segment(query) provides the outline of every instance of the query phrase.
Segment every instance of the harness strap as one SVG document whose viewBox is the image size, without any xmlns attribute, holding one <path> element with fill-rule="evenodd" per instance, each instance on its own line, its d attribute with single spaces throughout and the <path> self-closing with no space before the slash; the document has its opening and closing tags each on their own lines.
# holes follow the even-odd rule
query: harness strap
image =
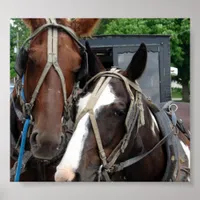
<svg viewBox="0 0 200 200">
<path fill-rule="evenodd" d="M 139 121 L 140 121 L 138 124 L 138 128 L 143 125 L 145 124 L 144 117 L 144 112 L 142 104 L 142 91 L 137 82 L 132 82 L 125 77 L 116 71 L 119 71 L 112 68 L 111 70 L 112 71 L 108 71 L 104 72 L 104 71 L 99 73 L 88 81 L 83 89 L 83 91 L 85 90 L 92 81 L 98 79 L 100 77 L 107 77 L 112 78 L 112 77 L 120 79 L 122 79 L 130 96 L 131 101 L 138 105 L 138 107 L 140 111 L 140 117 Z M 136 98 L 134 98 L 134 96 L 131 90 L 130 86 L 137 91 L 136 94 Z"/>
<path fill-rule="evenodd" d="M 78 38 L 75 33 L 72 29 L 66 26 L 59 24 L 55 23 L 57 24 L 53 23 L 49 23 L 45 24 L 40 27 L 34 31 L 30 37 L 26 39 L 22 45 L 23 48 L 26 44 L 28 42 L 32 39 L 38 34 L 42 31 L 49 27 L 59 28 L 65 31 L 65 33 L 66 33 L 72 37 L 81 48 L 85 50 L 86 49 L 84 45 L 78 40 Z"/>
<path fill-rule="evenodd" d="M 65 80 L 64 76 L 60 67 L 59 68 L 58 59 L 58 32 L 56 28 L 53 28 L 53 40 L 52 53 L 53 51 L 52 59 L 53 65 L 55 70 L 58 74 L 60 78 L 62 87 L 64 102 L 64 108 L 65 112 L 63 113 L 68 113 L 67 104 L 67 96 Z M 52 19 L 52 21 L 53 23 L 57 24 L 55 19 Z M 67 114 L 67 117 L 65 114 L 65 118 L 68 118 L 69 116 L 69 114 Z"/>
<path fill-rule="evenodd" d="M 136 83 L 132 82 L 122 75 L 116 71 L 113 71 L 114 67 L 113 69 L 112 67 L 110 71 L 106 71 L 100 72 L 89 80 L 85 85 L 83 89 L 84 90 L 86 89 L 91 82 L 99 78 L 100 77 L 111 77 L 115 78 L 122 79 L 125 84 L 128 87 L 126 88 L 131 88 L 129 86 L 129 85 L 134 89 L 140 93 L 142 93 L 142 91 L 137 82 Z M 131 95 L 132 93 L 133 92 L 129 89 L 128 90 L 128 91 Z"/>
<path fill-rule="evenodd" d="M 101 140 L 99 131 L 98 126 L 96 122 L 94 113 L 91 109 L 89 112 L 90 119 L 94 130 L 94 133 L 98 147 L 101 160 L 102 160 L 104 166 L 107 165 L 106 156 Z"/>
<path fill-rule="evenodd" d="M 112 152 L 108 158 L 109 159 L 107 159 L 109 163 L 104 167 L 109 171 L 110 167 L 111 169 L 113 165 L 114 167 L 114 164 L 122 152 L 123 154 L 127 146 L 131 136 L 132 132 L 133 129 L 137 121 L 138 115 L 139 115 L 139 111 L 138 108 L 135 114 L 136 115 L 132 117 L 134 118 L 130 118 L 133 119 L 132 127 L 131 129 L 127 129 L 126 132 L 126 133 L 123 138 Z M 136 135 L 135 136 L 136 138 Z"/>
<path fill-rule="evenodd" d="M 30 105 L 30 107 L 28 109 L 29 113 L 30 112 L 33 106 L 38 93 L 39 93 L 39 89 L 40 89 L 43 82 L 51 66 L 51 64 L 52 63 L 48 62 L 47 63 L 38 82 L 38 83 L 33 93 L 30 103 L 26 105 Z"/>
<path fill-rule="evenodd" d="M 157 148 L 165 143 L 165 142 L 169 136 L 172 136 L 172 132 L 170 133 L 160 140 L 152 149 L 147 152 L 143 154 L 132 158 L 120 163 L 121 164 L 116 164 L 115 163 L 113 172 L 121 171 L 122 170 L 127 167 L 132 165 L 138 162 L 147 156 L 151 153 Z"/>
<path fill-rule="evenodd" d="M 101 77 L 100 81 L 97 84 L 87 105 L 85 111 L 89 110 L 89 114 L 90 118 L 94 131 L 94 133 L 98 147 L 101 160 L 102 160 L 104 166 L 107 165 L 106 157 L 101 140 L 99 131 L 98 126 L 96 121 L 94 111 L 93 113 L 93 108 L 100 96 L 103 91 L 107 85 L 108 83 L 111 79 L 111 77 L 110 77 L 105 80 L 105 77 Z M 104 84 L 103 82 L 104 80 Z"/>
<path fill-rule="evenodd" d="M 34 105 L 34 103 L 41 87 L 44 80 L 52 65 L 53 65 L 60 78 L 62 87 L 64 102 L 65 117 L 68 117 L 68 114 L 65 114 L 68 112 L 67 107 L 67 94 L 66 90 L 65 79 L 61 69 L 60 68 L 58 62 L 58 49 L 57 45 L 58 41 L 58 32 L 56 28 L 52 27 L 52 29 L 48 29 L 48 41 L 47 46 L 48 51 L 47 58 L 47 62 L 45 67 L 42 73 L 35 89 L 32 95 L 32 97 L 30 103 L 25 103 L 25 111 L 29 116 Z M 55 25 L 57 24 L 55 20 L 56 19 L 46 19 L 48 23 L 52 23 Z"/>
</svg>

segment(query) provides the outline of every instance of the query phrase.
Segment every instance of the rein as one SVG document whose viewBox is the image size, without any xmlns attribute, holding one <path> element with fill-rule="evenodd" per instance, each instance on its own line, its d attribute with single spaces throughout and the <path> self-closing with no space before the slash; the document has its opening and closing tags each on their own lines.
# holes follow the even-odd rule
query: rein
<svg viewBox="0 0 200 200">
<path fill-rule="evenodd" d="M 70 104 L 67 98 L 67 94 L 65 80 L 64 76 L 60 67 L 58 63 L 58 29 L 62 30 L 66 33 L 77 43 L 84 53 L 86 53 L 85 47 L 79 42 L 77 37 L 75 33 L 71 28 L 58 24 L 55 19 L 46 19 L 47 23 L 38 28 L 34 32 L 30 37 L 26 39 L 22 46 L 20 51 L 24 53 L 25 49 L 24 48 L 27 43 L 34 38 L 41 32 L 48 28 L 47 51 L 47 62 L 42 73 L 35 89 L 32 95 L 30 102 L 26 102 L 24 91 L 24 74 L 21 79 L 17 80 L 16 88 L 17 92 L 17 98 L 19 98 L 20 104 L 22 108 L 22 112 L 16 108 L 12 94 L 11 97 L 11 102 L 13 106 L 19 120 L 24 123 L 24 127 L 22 133 L 19 138 L 17 144 L 21 138 L 21 143 L 19 151 L 18 149 L 19 154 L 18 159 L 11 170 L 11 176 L 15 176 L 14 181 L 19 181 L 21 172 L 25 170 L 25 166 L 32 156 L 32 153 L 29 151 L 25 151 L 26 140 L 28 136 L 27 134 L 30 129 L 30 125 L 33 125 L 34 122 L 31 113 L 37 96 L 47 74 L 52 66 L 53 66 L 55 70 L 59 76 L 61 82 L 63 94 L 64 102 L 64 113 L 62 121 L 63 126 L 64 130 L 70 115 L 69 112 L 68 107 L 70 107 Z M 60 157 L 60 154 L 56 158 Z M 24 156 L 26 154 L 29 156 Z M 13 140 L 13 136 L 11 139 Z"/>
</svg>

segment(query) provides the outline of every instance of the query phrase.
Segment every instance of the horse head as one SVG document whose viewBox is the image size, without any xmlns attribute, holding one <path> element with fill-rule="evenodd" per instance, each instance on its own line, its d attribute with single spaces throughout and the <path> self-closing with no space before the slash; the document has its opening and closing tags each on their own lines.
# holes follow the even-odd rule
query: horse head
<svg viewBox="0 0 200 200">
<path fill-rule="evenodd" d="M 74 180 L 89 181 L 97 180 L 97 175 L 102 166 L 105 168 L 110 169 L 113 164 L 127 159 L 130 155 L 133 156 L 137 155 L 146 148 L 151 148 L 153 144 L 159 140 L 159 129 L 155 120 L 145 105 L 139 111 L 137 106 L 143 103 L 143 96 L 139 86 L 136 81 L 143 73 L 145 69 L 147 60 L 147 49 L 145 44 L 141 44 L 139 48 L 133 57 L 129 65 L 125 71 L 120 70 L 105 72 L 99 60 L 92 52 L 88 44 L 87 46 L 89 61 L 89 68 L 93 69 L 92 74 L 90 70 L 90 80 L 86 84 L 76 104 L 76 120 L 74 132 L 63 157 L 60 163 L 57 167 L 57 171 L 55 175 L 55 181 L 70 181 Z M 128 147 L 123 149 L 127 152 L 116 156 L 124 144 L 122 144 L 127 138 L 127 132 L 130 132 L 129 139 Z M 132 101 L 140 103 L 135 106 L 130 103 Z M 131 130 L 129 127 L 132 122 L 134 127 Z M 149 118 L 148 122 L 143 122 L 145 118 Z M 135 113 L 131 116 L 130 114 L 127 120 L 128 113 Z M 152 136 L 153 140 L 149 141 L 147 140 Z M 140 116 L 139 114 L 142 109 L 144 109 Z M 130 84 L 134 87 L 126 86 Z M 162 155 L 162 150 L 159 155 Z M 149 137 L 147 134 L 149 131 Z"/>
<path fill-rule="evenodd" d="M 65 19 L 57 19 L 53 20 L 45 19 L 33 19 L 23 19 L 23 21 L 30 30 L 32 35 L 30 39 L 30 43 L 27 50 L 21 49 L 19 53 L 19 59 L 21 65 L 16 65 L 16 70 L 23 80 L 23 93 L 25 104 L 28 103 L 28 107 L 25 107 L 32 119 L 33 123 L 32 129 L 30 133 L 30 146 L 34 157 L 41 159 L 49 160 L 55 157 L 63 150 L 66 139 L 63 133 L 62 121 L 67 111 L 67 98 L 71 95 L 74 85 L 81 70 L 84 71 L 84 60 L 83 56 L 85 49 L 78 41 L 78 37 L 86 36 L 90 36 L 92 33 L 99 20 L 97 19 L 76 19 L 72 21 Z M 13 92 L 17 95 L 17 89 Z M 18 98 L 18 104 L 20 101 Z"/>
</svg>

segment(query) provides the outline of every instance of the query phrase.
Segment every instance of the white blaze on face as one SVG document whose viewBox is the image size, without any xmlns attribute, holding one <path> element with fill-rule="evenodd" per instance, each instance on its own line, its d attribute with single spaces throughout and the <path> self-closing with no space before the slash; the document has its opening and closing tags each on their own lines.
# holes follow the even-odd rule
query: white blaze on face
<svg viewBox="0 0 200 200">
<path fill-rule="evenodd" d="M 180 142 L 186 155 L 188 159 L 188 166 L 190 169 L 190 150 L 188 146 L 186 145 L 181 141 Z"/>
<path fill-rule="evenodd" d="M 180 142 L 186 155 L 188 159 L 188 168 L 190 168 L 190 151 L 189 147 L 180 140 Z M 188 181 L 190 181 L 190 175 L 188 178 Z"/>
<path fill-rule="evenodd" d="M 151 116 L 151 120 L 152 124 L 151 125 L 151 129 L 153 133 L 154 136 L 156 136 L 156 130 L 159 130 L 158 124 L 154 116 L 150 110 L 149 108 L 149 111 Z"/>
<path fill-rule="evenodd" d="M 62 169 L 71 168 L 74 172 L 79 166 L 79 164 L 81 157 L 85 141 L 88 135 L 88 129 L 89 115 L 87 112 L 81 119 L 77 125 L 76 129 L 73 134 L 72 138 L 71 138 L 65 153 L 60 163 L 57 167 L 57 170 Z M 114 102 L 116 98 L 112 91 L 112 87 L 108 84 L 100 96 L 96 104 L 93 109 L 95 114 L 105 106 L 110 104 Z M 91 95 L 91 93 L 89 93 L 78 101 L 78 110 L 77 117 L 85 107 Z"/>
</svg>

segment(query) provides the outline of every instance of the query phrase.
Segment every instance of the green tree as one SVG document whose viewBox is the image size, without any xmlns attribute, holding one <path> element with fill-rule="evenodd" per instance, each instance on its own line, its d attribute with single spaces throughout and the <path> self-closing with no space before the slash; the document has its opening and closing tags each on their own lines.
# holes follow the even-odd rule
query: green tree
<svg viewBox="0 0 200 200">
<path fill-rule="evenodd" d="M 104 34 L 105 30 L 109 27 L 107 27 L 111 21 L 115 20 L 111 18 L 104 18 L 106 19 L 102 19 L 99 26 L 97 26 L 96 30 L 94 32 L 95 35 L 99 35 Z"/>
<path fill-rule="evenodd" d="M 111 34 L 115 35 L 122 34 L 164 34 L 171 35 L 170 43 L 171 55 L 171 65 L 178 68 L 179 71 L 178 76 L 171 78 L 175 80 L 183 86 L 183 101 L 189 101 L 189 92 L 190 70 L 190 61 L 189 57 L 190 53 L 190 19 L 168 19 L 164 18 L 148 19 L 138 19 L 124 18 L 122 19 L 112 19 L 102 20 L 102 24 L 100 24 L 99 31 L 95 32 L 98 34 Z"/>
<path fill-rule="evenodd" d="M 22 45 L 25 40 L 30 34 L 30 32 L 25 25 L 21 19 L 15 18 L 13 19 L 11 19 L 10 24 L 10 77 L 12 78 L 17 75 L 16 74 L 14 69 L 16 58 L 17 53 L 16 50 Z"/>
</svg>

